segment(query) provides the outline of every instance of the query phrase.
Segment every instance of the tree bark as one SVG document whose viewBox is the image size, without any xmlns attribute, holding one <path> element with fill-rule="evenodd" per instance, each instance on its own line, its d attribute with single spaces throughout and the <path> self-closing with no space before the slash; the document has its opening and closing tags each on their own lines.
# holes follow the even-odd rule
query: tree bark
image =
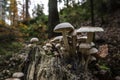
<svg viewBox="0 0 120 80">
<path fill-rule="evenodd" d="M 29 12 L 29 4 L 28 6 L 29 0 L 26 0 L 26 4 L 25 2 L 26 6 L 26 14 L 25 17 L 27 21 L 30 17 Z"/>
<path fill-rule="evenodd" d="M 95 24 L 94 19 L 94 7 L 93 0 L 90 0 L 91 12 L 91 26 L 95 26 L 95 25 L 94 22 Z"/>
</svg>

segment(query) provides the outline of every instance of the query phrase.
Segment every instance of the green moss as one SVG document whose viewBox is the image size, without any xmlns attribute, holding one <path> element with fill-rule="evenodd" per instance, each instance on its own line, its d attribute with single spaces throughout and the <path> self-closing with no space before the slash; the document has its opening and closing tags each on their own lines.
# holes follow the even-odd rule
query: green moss
<svg viewBox="0 0 120 80">
<path fill-rule="evenodd" d="M 99 67 L 103 70 L 110 70 L 110 68 L 108 66 L 104 65 L 100 65 Z"/>
</svg>

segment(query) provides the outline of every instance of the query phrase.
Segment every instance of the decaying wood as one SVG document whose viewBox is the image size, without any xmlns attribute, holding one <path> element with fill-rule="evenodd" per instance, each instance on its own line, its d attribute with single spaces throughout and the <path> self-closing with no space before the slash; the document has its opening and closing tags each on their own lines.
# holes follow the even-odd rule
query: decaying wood
<svg viewBox="0 0 120 80">
<path fill-rule="evenodd" d="M 36 46 L 35 46 L 31 48 L 30 49 L 29 53 L 28 54 L 27 65 L 24 66 L 26 70 L 24 71 L 26 71 L 26 75 L 24 79 L 25 80 L 78 80 L 82 79 L 83 80 L 89 80 L 91 79 L 91 75 L 88 70 L 87 74 L 86 72 L 85 74 L 84 69 L 81 62 L 80 61 L 79 56 L 73 56 L 69 58 L 68 57 L 66 58 L 64 57 L 54 56 L 54 52 L 53 54 L 52 52 L 48 54 L 38 45 Z"/>
</svg>

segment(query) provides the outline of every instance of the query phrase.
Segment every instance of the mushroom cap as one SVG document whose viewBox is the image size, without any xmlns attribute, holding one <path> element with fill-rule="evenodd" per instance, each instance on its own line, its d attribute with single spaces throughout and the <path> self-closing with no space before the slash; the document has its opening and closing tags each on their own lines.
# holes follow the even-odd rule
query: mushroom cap
<svg viewBox="0 0 120 80">
<path fill-rule="evenodd" d="M 60 42 L 59 44 L 58 42 L 55 46 L 56 48 L 60 48 L 61 46 Z"/>
<path fill-rule="evenodd" d="M 8 79 L 4 79 L 7 80 L 21 80 L 18 78 L 6 78 Z"/>
<path fill-rule="evenodd" d="M 96 61 L 97 60 L 96 57 L 92 56 L 91 56 L 90 60 L 92 61 Z"/>
<path fill-rule="evenodd" d="M 28 44 L 27 47 L 29 48 L 33 46 L 32 44 Z"/>
<path fill-rule="evenodd" d="M 48 43 L 46 43 L 47 48 L 48 47 L 52 47 L 52 44 Z"/>
<path fill-rule="evenodd" d="M 99 51 L 95 48 L 91 48 L 89 51 L 90 54 L 93 54 L 98 52 Z"/>
<path fill-rule="evenodd" d="M 104 31 L 103 28 L 99 27 L 96 27 L 86 26 L 84 27 L 80 27 L 77 31 L 77 33 L 86 32 L 100 32 Z"/>
<path fill-rule="evenodd" d="M 64 30 L 68 32 L 72 31 L 73 29 L 74 31 L 74 28 L 70 23 L 66 22 L 62 23 L 61 23 L 55 26 L 54 31 L 55 32 L 63 32 Z"/>
<path fill-rule="evenodd" d="M 40 40 L 37 38 L 31 38 L 30 42 L 38 42 Z"/>
<path fill-rule="evenodd" d="M 96 43 L 92 42 L 90 43 L 92 47 L 96 45 L 94 44 Z"/>
<path fill-rule="evenodd" d="M 16 78 L 20 78 L 24 76 L 24 73 L 22 72 L 17 72 L 13 73 L 12 77 Z"/>
<path fill-rule="evenodd" d="M 78 41 L 82 42 L 86 42 L 87 38 L 87 36 L 77 36 L 77 41 L 80 42 Z"/>
<path fill-rule="evenodd" d="M 77 36 L 78 41 L 79 40 L 82 39 L 86 40 L 87 38 L 87 36 Z"/>
<path fill-rule="evenodd" d="M 50 41 L 53 42 L 58 41 L 62 41 L 63 37 L 64 36 L 58 36 L 54 38 Z"/>
<path fill-rule="evenodd" d="M 44 50 L 48 50 L 47 46 L 44 45 L 43 48 Z"/>
<path fill-rule="evenodd" d="M 64 51 L 66 49 L 63 47 L 61 47 L 60 50 Z"/>
<path fill-rule="evenodd" d="M 91 45 L 88 43 L 81 43 L 79 46 L 79 48 L 87 49 L 91 48 Z"/>
</svg>

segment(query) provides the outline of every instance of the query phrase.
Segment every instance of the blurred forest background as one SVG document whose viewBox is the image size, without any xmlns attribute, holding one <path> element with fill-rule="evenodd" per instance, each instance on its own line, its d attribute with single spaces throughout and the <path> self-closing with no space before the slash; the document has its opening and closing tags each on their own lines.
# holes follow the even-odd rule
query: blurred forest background
<svg viewBox="0 0 120 80">
<path fill-rule="evenodd" d="M 49 12 L 48 10 L 49 15 L 45 15 L 43 12 L 43 8 L 44 10 L 43 4 L 39 4 L 31 11 L 32 15 L 32 18 L 30 15 L 29 7 L 31 6 L 30 4 L 30 0 L 24 0 L 24 3 L 20 3 L 19 1 L 15 0 L 0 0 L 0 72 L 4 70 L 9 69 L 7 65 L 8 65 L 9 61 L 8 61 L 13 54 L 17 54 L 23 47 L 22 43 L 27 43 L 28 40 L 33 37 L 38 37 L 40 40 L 40 44 L 44 43 L 42 42 L 49 39 L 59 34 L 57 34 L 53 33 L 53 29 L 58 23 L 63 22 L 70 22 L 76 29 L 81 27 L 82 26 L 87 26 L 89 25 L 94 26 L 98 26 L 104 28 L 105 31 L 101 34 L 96 34 L 99 35 L 99 40 L 95 40 L 98 41 L 100 45 L 103 42 L 108 44 L 109 50 L 109 55 L 107 59 L 108 60 L 103 60 L 103 64 L 105 64 L 106 65 L 101 68 L 108 69 L 109 69 L 113 77 L 114 76 L 120 76 L 120 0 L 49 0 L 48 6 Z M 58 10 L 57 5 L 64 2 L 64 6 L 58 13 Z M 18 9 L 18 5 L 21 5 L 22 10 Z M 8 73 L 4 71 L 4 73 L 0 73 L 0 78 L 2 74 L 6 74 Z"/>
</svg>

